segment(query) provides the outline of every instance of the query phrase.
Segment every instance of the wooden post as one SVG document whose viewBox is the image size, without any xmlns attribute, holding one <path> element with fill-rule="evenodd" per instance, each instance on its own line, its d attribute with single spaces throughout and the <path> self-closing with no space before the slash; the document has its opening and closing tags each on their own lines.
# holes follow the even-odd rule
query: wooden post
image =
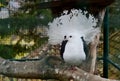
<svg viewBox="0 0 120 81">
<path fill-rule="evenodd" d="M 89 54 L 87 60 L 81 65 L 81 69 L 82 69 L 88 72 L 93 74 L 95 70 L 96 63 L 97 53 L 97 46 L 99 42 L 100 34 L 99 32 L 95 37 L 93 41 L 88 45 L 89 49 Z M 98 17 L 99 22 L 98 23 L 97 27 L 99 27 L 101 31 L 101 27 L 103 20 L 105 12 L 105 9 L 103 9 L 103 10 L 99 12 Z"/>
</svg>

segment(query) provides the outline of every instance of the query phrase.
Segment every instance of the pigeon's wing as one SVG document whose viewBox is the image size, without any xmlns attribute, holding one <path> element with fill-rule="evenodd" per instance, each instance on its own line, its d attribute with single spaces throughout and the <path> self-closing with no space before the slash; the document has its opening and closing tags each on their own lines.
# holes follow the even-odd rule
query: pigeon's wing
<svg viewBox="0 0 120 81">
<path fill-rule="evenodd" d="M 63 40 L 65 41 L 62 41 L 60 52 L 61 57 L 63 60 L 63 54 L 65 50 L 65 45 L 66 47 L 67 40 Z"/>
<path fill-rule="evenodd" d="M 86 57 L 88 57 L 89 49 L 87 44 L 83 37 L 81 37 L 82 41 L 83 41 L 84 51 L 86 55 Z"/>
</svg>

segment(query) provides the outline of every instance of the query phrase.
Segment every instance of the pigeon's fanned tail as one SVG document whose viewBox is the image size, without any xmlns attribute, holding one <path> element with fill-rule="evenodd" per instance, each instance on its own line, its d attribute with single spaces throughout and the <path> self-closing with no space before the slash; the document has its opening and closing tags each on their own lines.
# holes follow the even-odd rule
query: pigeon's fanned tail
<svg viewBox="0 0 120 81">
<path fill-rule="evenodd" d="M 59 44 L 63 41 L 63 37 L 68 34 L 74 32 L 79 32 L 79 35 L 84 37 L 86 39 L 84 39 L 87 43 L 87 44 L 91 42 L 96 34 L 101 31 L 100 30 L 100 29 L 96 27 L 97 25 L 98 19 L 96 19 L 93 15 L 89 14 L 89 17 L 85 17 L 87 16 L 85 15 L 89 13 L 87 11 L 83 11 L 79 9 L 80 10 L 74 9 L 72 9 L 71 12 L 70 11 L 69 14 L 67 10 L 63 11 L 63 14 L 59 17 L 55 18 L 53 21 L 48 24 L 49 26 L 48 34 L 49 38 L 49 43 L 52 44 Z"/>
</svg>

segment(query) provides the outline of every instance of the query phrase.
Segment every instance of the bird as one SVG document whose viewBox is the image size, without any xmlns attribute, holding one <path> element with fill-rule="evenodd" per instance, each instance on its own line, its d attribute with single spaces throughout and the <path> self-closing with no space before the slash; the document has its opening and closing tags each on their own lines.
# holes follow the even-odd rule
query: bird
<svg viewBox="0 0 120 81">
<path fill-rule="evenodd" d="M 85 48 L 88 46 L 83 46 L 87 44 L 85 42 L 83 38 L 84 37 L 80 37 L 79 34 L 73 34 L 75 33 L 69 35 L 65 35 L 64 37 L 64 40 L 62 41 L 60 53 L 61 57 L 64 61 L 65 62 L 72 65 L 79 65 L 83 62 L 82 61 L 86 60 L 87 53 L 86 55 L 87 52 L 84 51 L 88 48 Z"/>
<path fill-rule="evenodd" d="M 98 26 L 98 22 L 100 21 L 91 14 L 90 15 L 88 11 L 83 11 L 80 9 L 71 9 L 70 11 L 66 10 L 65 10 L 61 16 L 54 18 L 52 22 L 49 22 L 48 26 L 49 26 L 48 32 L 47 34 L 49 38 L 48 43 L 53 45 L 57 45 L 57 44 L 61 45 L 60 54 L 61 57 L 64 62 L 69 63 L 74 65 L 77 64 L 79 65 L 80 64 L 84 61 L 88 61 L 87 60 L 89 57 L 89 49 L 88 45 L 93 41 L 95 36 L 99 33 L 100 33 L 100 28 Z M 89 15 L 87 18 L 86 15 L 89 14 Z"/>
</svg>

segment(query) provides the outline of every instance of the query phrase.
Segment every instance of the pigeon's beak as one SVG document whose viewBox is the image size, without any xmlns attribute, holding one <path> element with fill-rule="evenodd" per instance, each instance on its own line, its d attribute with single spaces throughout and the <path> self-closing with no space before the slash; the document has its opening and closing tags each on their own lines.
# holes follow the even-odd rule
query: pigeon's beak
<svg viewBox="0 0 120 81">
<path fill-rule="evenodd" d="M 67 38 L 65 41 L 68 42 Z"/>
<path fill-rule="evenodd" d="M 64 41 L 67 42 L 68 42 L 67 36 L 64 36 Z"/>
</svg>

